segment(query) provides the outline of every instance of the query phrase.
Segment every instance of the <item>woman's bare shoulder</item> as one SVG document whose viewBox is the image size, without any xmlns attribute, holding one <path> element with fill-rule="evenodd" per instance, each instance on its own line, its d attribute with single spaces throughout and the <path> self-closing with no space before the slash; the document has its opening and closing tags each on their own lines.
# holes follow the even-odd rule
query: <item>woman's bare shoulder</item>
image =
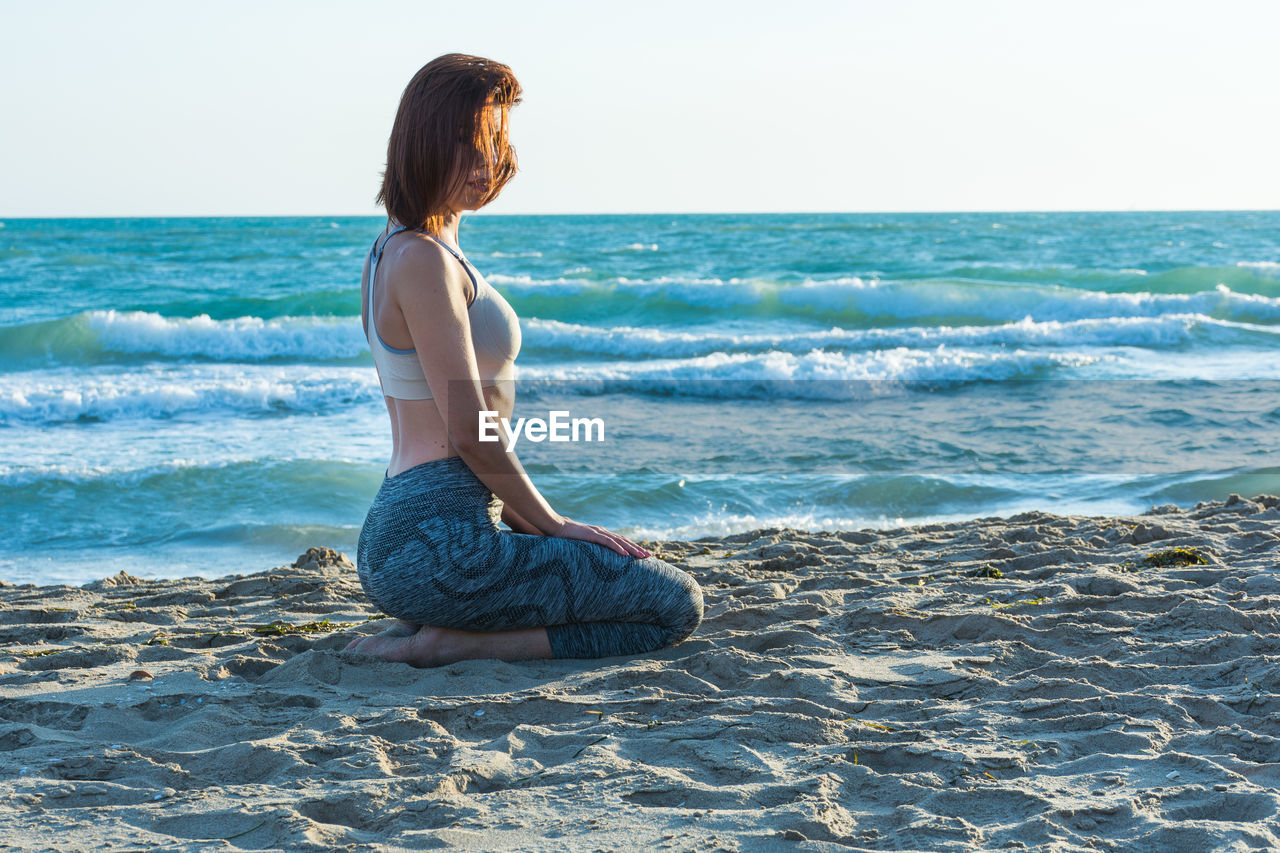
<svg viewBox="0 0 1280 853">
<path fill-rule="evenodd" d="M 418 301 L 425 298 L 430 301 L 455 298 L 460 299 L 465 306 L 469 300 L 470 281 L 460 263 L 448 253 L 446 249 L 430 237 L 419 233 L 407 234 L 396 255 L 393 268 L 388 270 L 388 284 L 400 300 Z"/>
</svg>

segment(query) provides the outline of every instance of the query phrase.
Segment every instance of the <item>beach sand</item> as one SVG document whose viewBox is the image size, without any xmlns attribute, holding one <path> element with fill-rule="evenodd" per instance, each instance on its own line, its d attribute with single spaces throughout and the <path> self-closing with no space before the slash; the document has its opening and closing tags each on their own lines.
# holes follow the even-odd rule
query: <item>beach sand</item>
<svg viewBox="0 0 1280 853">
<path fill-rule="evenodd" d="M 424 671 L 340 650 L 357 634 L 382 630 L 345 556 L 315 548 L 290 567 L 218 579 L 140 580 L 121 575 L 82 587 L 0 585 L 0 847 L 25 849 L 580 850 L 1231 850 L 1280 847 L 1280 499 L 1235 497 L 1182 510 L 1170 505 L 1129 519 L 1039 513 L 875 531 L 818 533 L 773 529 L 715 539 L 643 543 L 696 576 L 706 592 L 706 621 L 689 641 L 651 656 L 594 661 L 468 662 Z M 317 623 L 311 631 L 260 626 Z"/>
</svg>

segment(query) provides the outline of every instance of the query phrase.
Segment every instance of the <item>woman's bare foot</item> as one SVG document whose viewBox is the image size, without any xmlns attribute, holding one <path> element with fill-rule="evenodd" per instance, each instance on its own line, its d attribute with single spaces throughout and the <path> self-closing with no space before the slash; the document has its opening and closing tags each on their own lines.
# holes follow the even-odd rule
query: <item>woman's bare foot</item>
<svg viewBox="0 0 1280 853">
<path fill-rule="evenodd" d="M 347 646 L 346 650 L 379 657 L 388 661 L 407 663 L 416 667 L 438 666 L 462 660 L 492 658 L 510 661 L 540 658 L 549 658 L 551 654 L 545 628 L 538 628 L 496 632 L 477 632 L 426 626 L 422 626 L 412 634 L 393 633 L 398 626 L 374 636 L 357 639 Z"/>
<path fill-rule="evenodd" d="M 410 634 L 392 634 L 388 632 L 364 638 L 348 647 L 349 650 L 378 657 L 388 661 L 402 662 L 421 667 L 437 666 L 464 659 L 458 647 L 460 638 L 456 636 L 467 632 L 423 626 Z"/>
<path fill-rule="evenodd" d="M 345 647 L 343 651 L 354 651 L 361 647 L 364 642 L 377 637 L 399 638 L 411 636 L 423 626 L 401 619 L 394 619 L 390 627 L 379 634 L 359 637 L 353 640 Z"/>
</svg>

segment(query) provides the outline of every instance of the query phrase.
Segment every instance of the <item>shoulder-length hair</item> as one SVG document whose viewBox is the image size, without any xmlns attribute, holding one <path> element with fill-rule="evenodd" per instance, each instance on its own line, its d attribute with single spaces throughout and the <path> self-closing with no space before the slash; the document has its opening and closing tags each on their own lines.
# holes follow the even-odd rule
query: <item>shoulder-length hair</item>
<svg viewBox="0 0 1280 853">
<path fill-rule="evenodd" d="M 522 90 L 509 66 L 480 57 L 453 53 L 440 56 L 420 68 L 404 90 L 389 139 L 386 167 L 376 201 L 385 206 L 389 216 L 404 225 L 438 233 L 449 213 L 448 201 L 460 192 L 476 165 L 486 162 L 493 164 L 488 174 L 489 188 L 480 204 L 492 202 L 517 170 L 516 155 L 508 140 L 508 111 L 521 101 Z"/>
</svg>

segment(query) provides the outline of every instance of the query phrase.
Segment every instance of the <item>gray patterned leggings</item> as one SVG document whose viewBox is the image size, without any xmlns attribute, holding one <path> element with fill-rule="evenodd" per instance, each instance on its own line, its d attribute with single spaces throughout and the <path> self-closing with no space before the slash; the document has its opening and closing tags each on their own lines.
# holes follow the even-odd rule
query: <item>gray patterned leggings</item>
<svg viewBox="0 0 1280 853">
<path fill-rule="evenodd" d="M 587 541 L 516 533 L 499 528 L 502 503 L 457 455 L 421 464 L 384 480 L 364 522 L 357 549 L 357 572 L 366 595 L 385 613 L 417 624 L 477 631 L 494 631 L 545 626 L 554 658 L 588 658 L 641 654 L 677 643 L 689 637 L 702 621 L 703 594 L 691 575 L 655 557 L 637 559 Z"/>
</svg>

